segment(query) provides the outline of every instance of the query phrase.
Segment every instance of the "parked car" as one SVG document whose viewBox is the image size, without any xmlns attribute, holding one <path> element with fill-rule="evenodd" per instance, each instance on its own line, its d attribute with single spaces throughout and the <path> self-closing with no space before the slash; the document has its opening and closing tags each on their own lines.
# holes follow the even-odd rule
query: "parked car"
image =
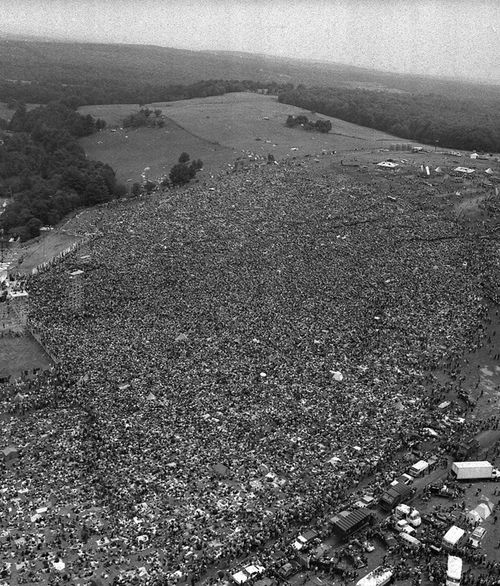
<svg viewBox="0 0 500 586">
<path fill-rule="evenodd" d="M 399 532 L 404 532 L 411 535 L 415 534 L 415 530 L 405 519 L 401 519 L 395 523 L 395 529 Z"/>
<path fill-rule="evenodd" d="M 470 537 L 469 539 L 470 545 L 471 547 L 476 549 L 480 547 L 482 539 L 483 539 L 486 533 L 486 529 L 483 527 L 477 527 L 473 532 Z"/>
<path fill-rule="evenodd" d="M 286 579 L 296 573 L 300 570 L 300 568 L 299 564 L 294 561 L 290 561 L 292 562 L 288 562 L 282 566 L 277 570 L 277 574 L 281 577 L 285 579 Z"/>
</svg>

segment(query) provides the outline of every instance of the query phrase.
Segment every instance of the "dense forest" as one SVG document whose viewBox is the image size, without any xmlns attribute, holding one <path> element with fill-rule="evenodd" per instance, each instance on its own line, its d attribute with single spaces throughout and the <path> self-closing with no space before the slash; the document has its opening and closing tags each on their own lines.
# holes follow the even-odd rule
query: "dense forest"
<svg viewBox="0 0 500 586">
<path fill-rule="evenodd" d="M 124 80 L 102 79 L 96 80 L 90 77 L 90 80 L 72 84 L 64 84 L 45 81 L 16 81 L 0 79 L 0 99 L 14 107 L 17 102 L 43 104 L 53 101 L 69 101 L 76 106 L 101 104 L 128 103 L 148 104 L 154 102 L 169 101 L 221 95 L 226 93 L 265 90 L 269 93 L 276 94 L 293 86 L 289 84 L 279 84 L 275 82 L 263 83 L 247 80 L 242 81 L 234 80 L 207 80 L 187 85 L 180 84 L 163 86 L 159 84 L 143 83 L 136 81 Z"/>
<path fill-rule="evenodd" d="M 148 45 L 61 42 L 36 39 L 0 38 L 0 78 L 22 85 L 35 84 L 33 88 L 26 88 L 22 91 L 46 90 L 50 96 L 43 99 L 19 98 L 29 103 L 44 103 L 62 97 L 59 93 L 61 84 L 70 92 L 83 89 L 82 95 L 90 96 L 95 86 L 95 97 L 115 94 L 115 99 L 103 102 L 92 98 L 88 103 L 117 103 L 117 95 L 123 95 L 127 92 L 132 96 L 122 103 L 136 103 L 136 88 L 149 85 L 159 89 L 177 84 L 190 85 L 204 79 L 243 79 L 255 81 L 261 88 L 273 82 L 299 84 L 308 86 L 341 87 L 394 90 L 410 93 L 431 93 L 472 98 L 481 100 L 486 97 L 500 99 L 500 86 L 488 85 L 435 77 L 397 74 L 339 64 L 228 51 L 193 51 Z"/>
<path fill-rule="evenodd" d="M 11 200 L 0 217 L 0 227 L 7 235 L 19 236 L 24 240 L 38 236 L 43 225 L 53 225 L 77 207 L 94 205 L 124 195 L 126 191 L 125 186 L 117 184 L 114 171 L 111 167 L 100 162 L 88 160 L 76 139 L 90 134 L 104 127 L 105 122 L 77 114 L 72 103 L 53 102 L 27 112 L 25 106 L 21 104 L 15 112 L 6 130 L 0 132 L 0 197 L 7 197 Z"/>
<path fill-rule="evenodd" d="M 279 97 L 280 102 L 341 119 L 356 124 L 387 132 L 396 136 L 442 147 L 490 152 L 500 152 L 500 112 L 498 100 L 486 100 L 482 102 L 434 95 L 395 93 L 356 89 L 316 87 L 310 88 L 300 86 L 280 92 Z"/>
</svg>

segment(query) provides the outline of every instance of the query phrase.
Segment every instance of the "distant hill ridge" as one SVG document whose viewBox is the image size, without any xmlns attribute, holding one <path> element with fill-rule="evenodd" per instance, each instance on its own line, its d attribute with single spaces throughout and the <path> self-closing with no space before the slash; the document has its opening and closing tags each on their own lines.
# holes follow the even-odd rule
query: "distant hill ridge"
<svg viewBox="0 0 500 586">
<path fill-rule="evenodd" d="M 77 43 L 65 41 L 30 40 L 0 37 L 0 79 L 16 79 L 58 84 L 103 83 L 107 81 L 153 85 L 188 84 L 209 79 L 246 79 L 255 81 L 327 86 L 364 87 L 374 89 L 393 89 L 414 93 L 428 92 L 458 95 L 462 97 L 500 97 L 500 86 L 492 86 L 421 76 L 411 76 L 366 69 L 342 64 L 277 57 L 267 55 L 225 51 L 196 51 L 148 45 L 90 43 Z"/>
</svg>

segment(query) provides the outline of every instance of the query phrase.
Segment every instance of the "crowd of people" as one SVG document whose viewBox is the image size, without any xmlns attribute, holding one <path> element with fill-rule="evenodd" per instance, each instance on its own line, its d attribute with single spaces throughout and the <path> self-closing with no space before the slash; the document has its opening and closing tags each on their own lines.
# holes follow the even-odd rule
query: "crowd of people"
<svg viewBox="0 0 500 586">
<path fill-rule="evenodd" d="M 68 272 L 78 266 L 78 254 L 69 255 L 59 265 L 30 279 L 31 325 L 59 363 L 39 378 L 2 387 L 0 444 L 18 446 L 21 456 L 4 467 L 0 488 L 0 553 L 0 581 L 34 582 L 42 578 L 54 583 L 79 577 L 83 585 L 93 578 L 116 584 L 196 584 L 257 551 L 263 564 L 271 559 L 268 546 L 285 547 L 295 528 L 316 519 L 318 524 L 345 501 L 350 486 L 373 474 L 373 491 L 381 492 L 392 472 L 402 469 L 411 441 L 440 426 L 439 402 L 462 387 L 457 373 L 464 353 L 482 344 L 480 325 L 487 311 L 481 302 L 480 281 L 486 261 L 475 241 L 474 226 L 461 226 L 428 195 L 417 193 L 412 183 L 387 183 L 386 192 L 343 175 L 321 174 L 300 161 L 237 173 L 150 198 L 126 201 L 101 212 L 99 237 L 87 242 L 84 310 L 75 313 L 66 301 L 69 289 Z M 467 421 L 460 431 L 474 431 L 476 423 Z"/>
</svg>

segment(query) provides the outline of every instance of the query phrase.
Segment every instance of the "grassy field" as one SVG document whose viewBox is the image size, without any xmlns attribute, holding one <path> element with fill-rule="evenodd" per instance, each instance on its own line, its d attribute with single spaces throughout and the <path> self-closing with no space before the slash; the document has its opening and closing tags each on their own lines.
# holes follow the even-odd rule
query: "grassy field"
<svg viewBox="0 0 500 586">
<path fill-rule="evenodd" d="M 155 177 L 167 172 L 184 150 L 194 158 L 201 158 L 205 164 L 205 172 L 214 172 L 226 168 L 239 156 L 266 156 L 271 152 L 278 160 L 287 157 L 313 155 L 325 150 L 330 151 L 334 150 L 339 154 L 360 151 L 376 151 L 389 143 L 402 141 L 384 133 L 331 118 L 333 128 L 329 135 L 287 128 L 285 122 L 287 115 L 303 113 L 302 109 L 278 103 L 275 97 L 249 93 L 237 93 L 209 98 L 202 98 L 149 105 L 161 109 L 168 118 L 164 129 L 151 129 L 147 128 L 122 130 L 115 128 L 85 138 L 81 142 L 89 157 L 109 163 L 116 171 L 121 182 L 137 182 L 145 167 L 150 167 L 149 176 Z M 83 114 L 88 114 L 105 119 L 112 126 L 118 126 L 126 115 L 139 109 L 137 104 L 121 105 L 88 106 L 78 109 Z M 314 119 L 319 117 L 306 112 L 309 118 Z"/>
</svg>

